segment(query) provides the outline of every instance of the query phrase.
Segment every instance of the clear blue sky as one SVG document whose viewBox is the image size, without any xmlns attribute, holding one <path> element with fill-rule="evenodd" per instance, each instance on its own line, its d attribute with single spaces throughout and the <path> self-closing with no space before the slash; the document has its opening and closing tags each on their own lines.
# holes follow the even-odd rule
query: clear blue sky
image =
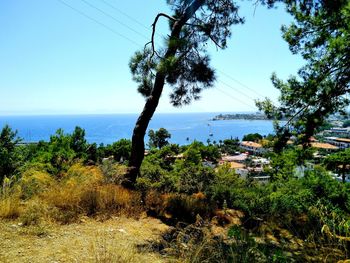
<svg viewBox="0 0 350 263">
<path fill-rule="evenodd" d="M 73 114 L 96 113 L 137 113 L 143 108 L 144 100 L 136 91 L 137 85 L 132 81 L 128 66 L 129 61 L 134 52 L 146 43 L 151 34 L 150 27 L 156 13 L 169 11 L 164 0 L 130 0 L 126 1 L 116 0 L 0 0 L 0 115 L 15 114 Z M 279 94 L 273 87 L 270 80 L 271 73 L 275 72 L 284 79 L 291 74 L 295 74 L 303 62 L 300 57 L 292 55 L 281 37 L 280 28 L 282 24 L 289 24 L 291 20 L 281 5 L 278 9 L 269 10 L 261 6 L 257 8 L 254 15 L 254 7 L 250 1 L 241 2 L 241 15 L 246 18 L 246 24 L 232 28 L 233 35 L 228 44 L 228 48 L 223 51 L 210 47 L 212 63 L 217 70 L 218 80 L 214 88 L 203 92 L 201 100 L 179 109 L 174 108 L 169 104 L 167 88 L 161 99 L 157 112 L 217 112 L 250 111 L 255 110 L 253 99 L 266 96 L 275 100 Z M 167 28 L 164 23 L 159 26 L 159 35 L 166 34 Z M 62 1 L 76 9 L 74 10 L 62 3 Z M 162 40 L 158 37 L 158 43 L 162 45 Z"/>
</svg>

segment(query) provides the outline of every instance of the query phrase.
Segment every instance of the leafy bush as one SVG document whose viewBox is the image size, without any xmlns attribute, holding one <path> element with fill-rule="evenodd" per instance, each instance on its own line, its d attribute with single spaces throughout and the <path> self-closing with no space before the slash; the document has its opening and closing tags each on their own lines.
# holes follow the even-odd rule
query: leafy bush
<svg viewBox="0 0 350 263">
<path fill-rule="evenodd" d="M 122 139 L 116 142 L 115 142 L 111 145 L 106 146 L 104 150 L 104 154 L 106 157 L 110 157 L 113 156 L 114 160 L 120 162 L 126 162 L 130 159 L 131 149 L 131 141 L 126 139 Z"/>
<path fill-rule="evenodd" d="M 242 140 L 243 141 L 253 141 L 257 142 L 261 140 L 262 139 L 263 139 L 262 135 L 261 135 L 258 133 L 252 133 L 250 134 L 244 135 L 244 136 Z"/>
<path fill-rule="evenodd" d="M 177 191 L 178 183 L 178 178 L 170 173 L 170 172 L 162 168 L 158 162 L 151 162 L 152 159 L 146 159 L 143 163 L 141 167 L 141 176 L 137 178 L 137 188 L 142 191 L 157 190 L 161 192 L 168 192 Z"/>
<path fill-rule="evenodd" d="M 21 139 L 17 137 L 17 131 L 13 131 L 8 125 L 5 125 L 0 133 L 0 185 L 2 185 L 3 180 L 5 177 L 9 178 L 13 176 L 22 163 L 22 157 L 19 150 L 20 150 L 16 145 Z"/>
<path fill-rule="evenodd" d="M 104 182 L 109 183 L 121 184 L 123 181 L 125 177 L 125 175 L 127 171 L 127 166 L 114 162 L 116 161 L 110 160 L 109 159 L 104 161 L 99 166 L 103 174 L 103 178 Z"/>
</svg>

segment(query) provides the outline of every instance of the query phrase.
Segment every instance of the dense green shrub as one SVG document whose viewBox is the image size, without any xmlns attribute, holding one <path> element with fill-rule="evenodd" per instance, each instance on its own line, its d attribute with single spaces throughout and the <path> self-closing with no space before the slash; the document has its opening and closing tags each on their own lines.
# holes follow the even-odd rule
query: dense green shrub
<svg viewBox="0 0 350 263">
<path fill-rule="evenodd" d="M 0 133 L 0 185 L 2 185 L 3 180 L 5 177 L 9 178 L 13 176 L 18 168 L 21 166 L 23 159 L 19 148 L 15 145 L 21 140 L 17 136 L 17 131 L 13 131 L 8 125 L 5 125 Z"/>
<path fill-rule="evenodd" d="M 162 192 L 177 192 L 178 188 L 178 184 L 179 178 L 173 175 L 168 171 L 162 168 L 159 163 L 153 163 L 148 160 L 145 160 L 142 165 L 140 170 L 141 176 L 137 180 L 137 187 L 143 191 L 152 190 L 156 190 Z"/>
</svg>

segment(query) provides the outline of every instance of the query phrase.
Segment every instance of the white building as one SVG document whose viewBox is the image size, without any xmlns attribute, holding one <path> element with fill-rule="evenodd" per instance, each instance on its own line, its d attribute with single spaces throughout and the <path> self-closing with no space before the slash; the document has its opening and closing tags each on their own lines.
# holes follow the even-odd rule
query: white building
<svg viewBox="0 0 350 263">
<path fill-rule="evenodd" d="M 260 144 L 255 142 L 249 141 L 243 141 L 240 143 L 240 147 L 249 152 L 255 154 L 262 154 L 266 152 L 266 149 Z"/>
</svg>

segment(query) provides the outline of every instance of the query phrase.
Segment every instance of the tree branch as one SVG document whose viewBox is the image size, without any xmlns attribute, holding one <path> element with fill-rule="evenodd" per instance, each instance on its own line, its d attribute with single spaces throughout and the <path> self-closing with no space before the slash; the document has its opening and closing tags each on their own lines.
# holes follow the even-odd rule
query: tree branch
<svg viewBox="0 0 350 263">
<path fill-rule="evenodd" d="M 168 18 L 168 19 L 173 21 L 177 21 L 178 20 L 173 17 L 164 13 L 158 13 L 153 23 L 152 24 L 152 32 L 151 41 L 146 44 L 145 46 L 149 44 L 153 45 L 152 46 L 152 53 L 150 59 L 151 60 L 155 53 L 160 59 L 161 57 L 157 52 L 155 49 L 154 38 L 156 30 L 156 25 L 160 17 L 164 17 Z"/>
</svg>

